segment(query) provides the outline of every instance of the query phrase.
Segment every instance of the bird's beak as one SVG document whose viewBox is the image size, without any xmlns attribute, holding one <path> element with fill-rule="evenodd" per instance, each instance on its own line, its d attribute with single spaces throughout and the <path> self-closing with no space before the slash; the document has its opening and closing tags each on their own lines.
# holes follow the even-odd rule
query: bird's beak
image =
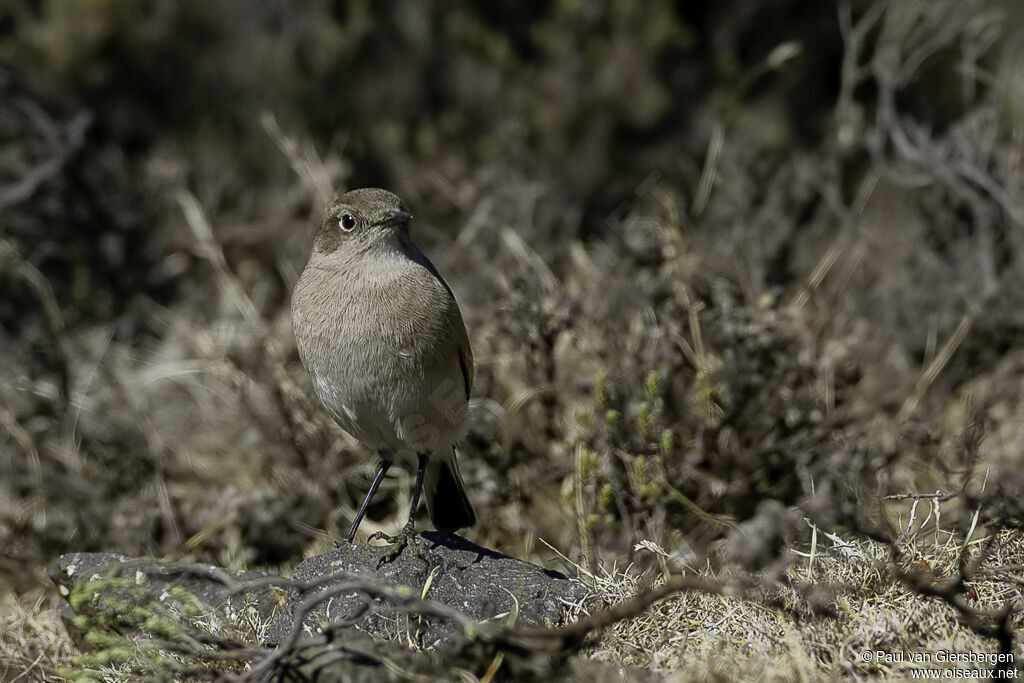
<svg viewBox="0 0 1024 683">
<path fill-rule="evenodd" d="M 408 223 L 413 218 L 412 214 L 407 211 L 401 210 L 395 210 L 390 215 L 374 224 L 376 226 L 385 226 Z"/>
</svg>

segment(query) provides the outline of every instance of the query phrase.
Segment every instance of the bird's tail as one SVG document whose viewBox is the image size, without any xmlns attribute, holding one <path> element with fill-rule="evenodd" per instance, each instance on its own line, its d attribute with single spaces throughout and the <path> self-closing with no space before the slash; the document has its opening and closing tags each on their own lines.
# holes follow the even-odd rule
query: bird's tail
<svg viewBox="0 0 1024 683">
<path fill-rule="evenodd" d="M 424 483 L 427 509 L 432 523 L 437 530 L 450 531 L 473 526 L 476 522 L 476 515 L 466 494 L 463 481 L 459 470 L 455 452 L 453 448 L 447 457 L 432 457 L 428 462 Z"/>
</svg>

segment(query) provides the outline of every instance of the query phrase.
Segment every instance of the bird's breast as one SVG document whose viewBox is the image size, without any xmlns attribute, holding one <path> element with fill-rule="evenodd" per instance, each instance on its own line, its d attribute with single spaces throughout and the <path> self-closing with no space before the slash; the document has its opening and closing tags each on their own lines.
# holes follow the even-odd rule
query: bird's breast
<svg viewBox="0 0 1024 683">
<path fill-rule="evenodd" d="M 456 305 L 447 287 L 419 264 L 385 264 L 362 274 L 306 268 L 293 294 L 293 319 L 300 355 L 310 373 L 317 394 L 331 415 L 344 429 L 372 447 L 395 449 L 402 447 L 433 450 L 453 442 L 465 420 L 466 400 L 458 362 L 458 350 L 451 331 L 451 307 Z"/>
</svg>

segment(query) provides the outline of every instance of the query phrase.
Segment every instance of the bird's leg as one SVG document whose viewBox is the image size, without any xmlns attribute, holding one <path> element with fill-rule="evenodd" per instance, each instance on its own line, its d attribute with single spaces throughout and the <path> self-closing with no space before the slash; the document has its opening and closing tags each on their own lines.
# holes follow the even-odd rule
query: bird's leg
<svg viewBox="0 0 1024 683">
<path fill-rule="evenodd" d="M 382 556 L 378 564 L 377 568 L 392 561 L 397 558 L 415 535 L 415 520 L 422 488 L 429 455 L 428 453 L 419 453 L 417 471 L 412 493 L 410 511 L 408 521 L 399 534 L 392 536 L 379 532 L 373 534 L 370 539 L 382 538 L 393 544 L 392 548 Z"/>
<path fill-rule="evenodd" d="M 387 472 L 390 466 L 390 454 L 383 451 L 380 453 L 381 461 L 368 492 L 359 508 L 347 533 L 345 538 L 345 542 L 352 543 L 358 528 L 375 494 Z M 336 547 L 341 545 L 336 542 Z"/>
<path fill-rule="evenodd" d="M 412 535 L 415 530 L 415 519 L 423 486 L 428 457 L 428 453 L 419 453 L 417 469 L 412 495 L 409 517 L 402 533 L 408 535 Z"/>
</svg>

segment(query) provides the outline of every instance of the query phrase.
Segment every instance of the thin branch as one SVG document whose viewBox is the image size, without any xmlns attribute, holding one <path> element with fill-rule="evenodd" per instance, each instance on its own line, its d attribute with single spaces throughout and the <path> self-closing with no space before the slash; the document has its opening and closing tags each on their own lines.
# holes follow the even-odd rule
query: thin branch
<svg viewBox="0 0 1024 683">
<path fill-rule="evenodd" d="M 920 500 L 923 499 L 936 499 L 940 502 L 945 502 L 957 497 L 957 493 L 944 493 L 939 491 L 932 493 L 905 493 L 882 496 L 881 500 L 886 501 Z"/>
<path fill-rule="evenodd" d="M 79 112 L 64 128 L 61 135 L 46 135 L 55 149 L 50 157 L 31 169 L 18 181 L 0 188 L 0 210 L 7 209 L 31 198 L 40 187 L 58 174 L 70 158 L 84 144 L 85 134 L 92 122 L 92 115 L 88 112 Z M 31 113 L 38 126 L 44 131 L 54 129 L 54 124 L 39 107 L 32 105 Z M 22 110 L 28 109 L 23 102 Z"/>
<path fill-rule="evenodd" d="M 70 363 L 65 341 L 65 324 L 52 287 L 48 279 L 33 265 L 26 260 L 9 241 L 0 239 L 0 265 L 6 266 L 0 270 L 7 271 L 10 263 L 10 272 L 25 282 L 41 308 L 46 321 L 54 360 L 59 380 L 59 388 L 61 400 L 66 408 L 70 397 Z M 0 199 L 0 208 L 2 208 L 2 199 Z"/>
</svg>

